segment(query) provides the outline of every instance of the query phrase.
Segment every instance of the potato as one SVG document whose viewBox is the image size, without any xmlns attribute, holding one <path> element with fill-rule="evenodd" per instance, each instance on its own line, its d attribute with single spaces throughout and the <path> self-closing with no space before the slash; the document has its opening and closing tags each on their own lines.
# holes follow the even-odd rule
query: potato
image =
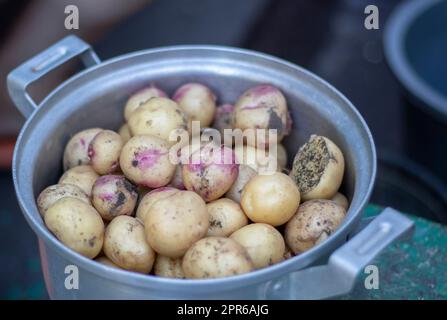
<svg viewBox="0 0 447 320">
<path fill-rule="evenodd" d="M 250 167 L 242 164 L 243 165 L 239 165 L 239 172 L 237 177 L 235 181 L 225 195 L 228 198 L 238 203 L 242 202 L 241 201 L 241 197 L 242 191 L 245 186 L 251 178 L 257 175 L 257 172 Z"/>
<path fill-rule="evenodd" d="M 288 159 L 287 152 L 285 148 L 282 144 L 277 144 L 277 169 L 278 171 L 282 171 L 287 167 Z"/>
<path fill-rule="evenodd" d="M 262 223 L 255 223 L 246 226 L 238 230 L 229 237 L 234 240 L 244 247 L 253 262 L 256 269 L 260 269 L 279 262 L 283 261 L 285 249 L 285 242 L 280 232 L 270 225 Z"/>
<path fill-rule="evenodd" d="M 258 173 L 263 174 L 270 174 L 278 170 L 277 162 L 275 158 L 271 155 L 267 149 L 259 148 L 260 149 L 247 145 L 237 145 L 234 149 L 235 154 L 238 164 L 242 164 L 246 165 L 250 167 Z"/>
<path fill-rule="evenodd" d="M 289 133 L 291 125 L 288 113 L 288 109 L 286 100 L 280 90 L 273 86 L 265 84 L 253 87 L 244 92 L 235 104 L 232 121 L 234 128 L 238 128 L 242 130 L 251 129 L 255 130 L 262 129 L 266 130 L 271 129 L 276 129 L 276 136 L 265 135 L 261 135 L 261 138 L 257 137 L 253 140 L 249 139 L 247 143 L 253 146 L 260 147 L 268 146 L 270 143 L 279 142 Z"/>
<path fill-rule="evenodd" d="M 121 136 L 123 143 L 126 143 L 132 136 L 132 135 L 129 128 L 128 123 L 124 124 L 119 128 L 118 134 Z"/>
<path fill-rule="evenodd" d="M 176 166 L 176 167 L 174 175 L 169 185 L 170 186 L 177 189 L 181 190 L 185 190 L 186 189 L 183 182 L 182 167 L 180 164 Z"/>
<path fill-rule="evenodd" d="M 187 130 L 187 117 L 177 103 L 167 98 L 159 98 L 153 98 L 143 104 L 134 111 L 128 120 L 128 124 L 130 131 L 133 136 L 138 135 L 153 135 L 165 140 L 171 144 L 173 144 L 177 141 L 168 141 L 172 132 L 177 131 L 180 135 L 182 131 Z"/>
<path fill-rule="evenodd" d="M 120 167 L 126 177 L 136 184 L 151 188 L 158 188 L 166 185 L 171 181 L 175 171 L 175 165 L 169 160 L 169 144 L 160 138 L 148 135 L 133 136 L 123 147 L 120 157 Z"/>
<path fill-rule="evenodd" d="M 144 222 L 146 238 L 151 247 L 158 253 L 168 257 L 175 258 L 183 256 L 191 245 L 206 235 L 209 225 L 209 215 L 207 211 L 205 203 L 200 196 L 193 192 L 187 191 L 180 191 L 170 196 L 155 202 L 149 209 L 144 218 Z"/>
<path fill-rule="evenodd" d="M 187 83 L 177 89 L 172 99 L 175 100 L 188 116 L 190 121 L 200 121 L 200 125 L 202 128 L 210 126 L 213 120 L 216 107 L 215 100 L 216 102 L 216 97 L 208 87 L 198 83 Z"/>
<path fill-rule="evenodd" d="M 294 179 L 299 188 L 303 201 L 314 199 L 331 199 L 340 187 L 344 173 L 344 158 L 342 152 L 332 141 L 327 138 L 322 136 L 312 135 L 309 141 L 301 147 L 294 158 L 292 170 L 289 175 Z"/>
<path fill-rule="evenodd" d="M 79 132 L 72 137 L 67 144 L 64 151 L 63 160 L 63 165 L 64 171 L 76 166 L 82 165 L 86 165 L 90 164 L 90 160 L 88 156 L 88 148 L 91 141 L 102 129 L 98 128 L 91 128 Z"/>
<path fill-rule="evenodd" d="M 102 175 L 111 173 L 117 170 L 119 166 L 119 157 L 124 143 L 120 135 L 114 131 L 108 130 L 103 130 L 94 137 L 90 143 L 88 149 L 88 155 L 90 160 L 90 164 L 95 171 L 99 174 Z"/>
<path fill-rule="evenodd" d="M 157 97 L 167 97 L 166 93 L 160 89 L 153 85 L 147 87 L 140 90 L 131 96 L 128 100 L 125 106 L 124 111 L 124 116 L 126 121 L 128 121 L 131 115 L 137 108 L 151 99 Z"/>
<path fill-rule="evenodd" d="M 99 176 L 93 169 L 90 165 L 82 165 L 73 167 L 64 173 L 59 180 L 58 184 L 73 184 L 77 186 L 90 197 L 93 185 L 96 180 Z"/>
<path fill-rule="evenodd" d="M 285 230 L 285 236 L 286 242 L 292 251 L 296 254 L 306 251 L 325 240 L 333 231 L 337 229 L 340 224 L 343 220 L 346 214 L 345 209 L 334 202 L 334 201 L 322 199 L 305 201 L 300 205 L 298 210 L 291 220 L 287 224 Z"/>
<path fill-rule="evenodd" d="M 209 215 L 209 227 L 208 231 L 207 236 L 218 236 L 225 237 L 230 235 L 235 231 L 248 224 L 248 219 L 238 204 L 232 200 L 224 198 L 222 198 L 211 202 L 207 204 L 207 208 Z"/>
<path fill-rule="evenodd" d="M 138 195 L 136 187 L 122 175 L 105 175 L 98 178 L 95 182 L 92 189 L 92 204 L 104 219 L 109 221 L 120 215 L 132 215 L 137 202 Z"/>
<path fill-rule="evenodd" d="M 290 259 L 290 258 L 294 257 L 294 255 L 291 249 L 286 245 L 285 247 L 285 251 L 283 256 L 284 258 L 284 260 Z"/>
<path fill-rule="evenodd" d="M 235 163 L 235 158 L 233 150 L 223 145 L 210 147 L 206 146 L 202 147 L 191 155 L 189 163 L 183 164 L 182 168 L 183 182 L 186 189 L 196 192 L 207 202 L 217 199 L 227 192 L 237 178 L 238 172 L 238 164 Z"/>
<path fill-rule="evenodd" d="M 154 274 L 161 277 L 174 278 L 179 278 L 181 279 L 185 277 L 182 267 L 182 258 L 172 258 L 160 255 L 158 255 L 155 261 L 154 270 Z"/>
<path fill-rule="evenodd" d="M 104 252 L 111 261 L 120 267 L 124 269 L 141 273 L 149 273 L 152 269 L 155 258 L 155 252 L 148 244 L 145 239 L 145 234 L 143 225 L 135 218 L 127 216 L 118 216 L 110 222 L 105 232 L 104 247 Z"/>
<path fill-rule="evenodd" d="M 338 192 L 330 199 L 335 202 L 342 207 L 347 211 L 349 207 L 349 203 L 346 197 L 342 194 Z"/>
<path fill-rule="evenodd" d="M 90 200 L 88 196 L 78 186 L 71 184 L 57 184 L 48 187 L 41 192 L 37 199 L 37 204 L 39 212 L 43 218 L 48 209 L 53 203 L 62 198 L 67 196 L 75 198 L 81 200 L 87 204 L 90 204 Z"/>
<path fill-rule="evenodd" d="M 292 179 L 283 173 L 275 172 L 274 174 L 268 175 L 258 175 L 252 178 L 245 186 L 242 192 L 241 205 L 246 214 L 253 222 L 266 223 L 274 226 L 278 226 L 285 223 L 293 216 L 297 209 L 300 202 L 300 192 Z"/>
<path fill-rule="evenodd" d="M 70 197 L 65 197 L 58 200 L 52 205 L 47 210 L 44 217 L 45 224 L 52 233 L 65 245 L 82 255 L 92 259 L 98 255 L 102 248 L 104 237 L 104 224 L 98 212 L 90 205 L 79 199 Z"/>
<path fill-rule="evenodd" d="M 254 270 L 254 265 L 245 249 L 235 241 L 231 239 L 222 237 L 208 237 L 198 241 L 188 249 L 183 259 L 182 266 L 186 278 L 218 278 L 246 273 Z"/>
<path fill-rule="evenodd" d="M 159 200 L 166 198 L 178 192 L 179 190 L 175 188 L 169 187 L 162 187 L 153 190 L 147 193 L 141 200 L 138 206 L 136 214 L 136 218 L 140 219 L 141 222 L 144 222 L 145 217 L 148 211 L 152 206 L 155 203 Z"/>
<path fill-rule="evenodd" d="M 96 257 L 95 261 L 101 264 L 112 267 L 117 268 L 121 268 L 114 263 L 108 258 L 106 256 L 102 256 L 97 258 Z"/>
<path fill-rule="evenodd" d="M 224 134 L 224 130 L 227 129 L 232 129 L 232 113 L 234 109 L 234 105 L 229 104 L 225 104 L 218 107 L 217 107 L 212 127 L 218 130 L 222 136 L 223 138 Z"/>
</svg>

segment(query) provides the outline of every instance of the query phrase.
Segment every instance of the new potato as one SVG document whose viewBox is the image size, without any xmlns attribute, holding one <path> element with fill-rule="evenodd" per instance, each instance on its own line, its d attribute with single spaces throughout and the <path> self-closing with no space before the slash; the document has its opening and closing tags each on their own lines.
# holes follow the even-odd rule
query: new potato
<svg viewBox="0 0 447 320">
<path fill-rule="evenodd" d="M 230 199 L 222 198 L 211 202 L 207 204 L 207 208 L 209 215 L 209 227 L 207 235 L 210 236 L 220 236 L 224 237 L 228 236 L 237 230 L 248 224 L 248 219 L 242 210 L 239 204 Z"/>
<path fill-rule="evenodd" d="M 90 204 L 90 200 L 86 193 L 81 190 L 78 186 L 71 184 L 57 184 L 48 187 L 42 191 L 39 195 L 37 199 L 37 204 L 40 215 L 43 217 L 50 206 L 58 200 L 64 197 L 70 197 L 77 198 L 81 200 L 87 204 Z"/>
<path fill-rule="evenodd" d="M 90 197 L 91 195 L 93 185 L 99 176 L 96 172 L 91 166 L 87 165 L 77 166 L 73 167 L 64 173 L 59 180 L 58 184 L 72 184 L 77 186 L 85 193 Z"/>
</svg>

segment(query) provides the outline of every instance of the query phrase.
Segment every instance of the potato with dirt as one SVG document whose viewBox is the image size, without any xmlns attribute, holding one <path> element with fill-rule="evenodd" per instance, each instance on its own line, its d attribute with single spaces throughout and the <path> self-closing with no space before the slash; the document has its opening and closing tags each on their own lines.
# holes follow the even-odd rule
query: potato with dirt
<svg viewBox="0 0 447 320">
<path fill-rule="evenodd" d="M 86 193 L 81 189 L 77 186 L 72 184 L 57 184 L 48 187 L 43 190 L 39 195 L 37 199 L 37 206 L 40 214 L 43 217 L 50 206 L 58 200 L 65 197 L 72 197 L 81 200 L 87 204 L 90 204 L 90 200 Z"/>
<path fill-rule="evenodd" d="M 175 171 L 175 164 L 171 163 L 169 156 L 169 145 L 164 139 L 149 135 L 133 136 L 123 147 L 120 157 L 120 165 L 121 169 L 127 178 L 136 184 L 150 188 L 158 188 L 166 185 L 171 181 Z"/>
<path fill-rule="evenodd" d="M 236 164 L 235 157 L 233 150 L 223 145 L 219 146 L 213 145 L 214 146 L 207 145 L 202 147 L 191 155 L 188 163 L 182 165 L 182 170 L 183 182 L 186 189 L 197 193 L 207 202 L 218 199 L 228 191 L 236 179 L 238 174 L 238 164 Z"/>
<path fill-rule="evenodd" d="M 170 136 L 176 132 L 180 135 L 184 131 L 188 131 L 187 122 L 187 117 L 183 110 L 173 100 L 159 97 L 161 98 L 153 98 L 143 104 L 134 111 L 128 120 L 128 124 L 130 131 L 133 136 L 138 135 L 152 135 L 160 138 L 172 144 L 177 141 L 170 141 Z"/>
<path fill-rule="evenodd" d="M 187 83 L 177 89 L 173 96 L 173 100 L 177 102 L 180 107 L 188 116 L 190 121 L 200 121 L 200 127 L 203 128 L 210 126 L 213 121 L 216 108 L 216 95 L 206 86 L 199 83 Z"/>
<path fill-rule="evenodd" d="M 144 195 L 140 201 L 136 213 L 136 217 L 142 222 L 144 222 L 145 217 L 147 213 L 154 203 L 156 203 L 158 200 L 166 198 L 178 192 L 179 190 L 175 188 L 169 187 L 163 187 L 152 190 Z"/>
<path fill-rule="evenodd" d="M 275 172 L 274 174 L 268 175 L 258 175 L 252 178 L 245 186 L 242 192 L 241 205 L 244 211 L 250 220 L 260 223 L 266 223 L 274 226 L 278 226 L 287 222 L 295 213 L 298 208 L 300 201 L 300 193 L 296 185 L 292 179 L 283 173 Z"/>
<path fill-rule="evenodd" d="M 257 175 L 257 172 L 249 166 L 240 163 L 239 168 L 239 172 L 237 177 L 235 181 L 225 195 L 225 197 L 226 197 L 240 204 L 242 191 L 243 189 L 250 179 Z"/>
<path fill-rule="evenodd" d="M 90 161 L 91 166 L 98 174 L 102 175 L 109 174 L 118 170 L 119 168 L 119 159 L 121 152 L 122 148 L 124 144 L 123 140 L 119 134 L 113 131 L 109 130 L 103 130 L 95 136 L 89 145 L 88 150 L 88 154 Z"/>
<path fill-rule="evenodd" d="M 207 208 L 209 215 L 209 227 L 208 231 L 207 236 L 217 236 L 226 237 L 230 235 L 237 230 L 248 224 L 248 219 L 239 204 L 230 199 L 226 198 L 221 198 L 211 202 L 207 204 Z"/>
<path fill-rule="evenodd" d="M 254 266 L 247 252 L 242 246 L 232 239 L 223 237 L 208 237 L 198 241 L 190 247 L 183 258 L 182 266 L 186 278 L 200 279 L 213 278 L 218 278 L 236 275 L 254 271 Z"/>
<path fill-rule="evenodd" d="M 284 240 L 280 232 L 270 225 L 262 223 L 256 223 L 247 225 L 231 234 L 230 239 L 233 239 L 245 248 L 253 263 L 256 269 L 263 268 L 280 262 L 284 260 L 285 244 Z"/>
<path fill-rule="evenodd" d="M 103 219 L 109 221 L 120 215 L 132 215 L 136 206 L 138 195 L 136 186 L 134 185 L 122 175 L 105 175 L 98 178 L 95 182 L 92 189 L 92 203 Z"/>
<path fill-rule="evenodd" d="M 258 148 L 267 146 L 272 143 L 280 142 L 291 131 L 291 121 L 285 97 L 279 89 L 269 84 L 262 84 L 249 89 L 242 94 L 237 101 L 234 108 L 232 121 L 233 127 L 243 130 L 251 129 L 256 132 L 256 139 L 248 139 L 247 143 Z M 268 129 L 276 130 L 276 135 L 272 135 L 268 134 Z M 258 136 L 258 129 L 266 130 L 264 134 Z"/>
<path fill-rule="evenodd" d="M 286 243 L 295 254 L 301 253 L 310 249 L 316 245 L 326 240 L 339 226 L 345 217 L 346 213 L 345 209 L 337 204 L 333 201 L 324 199 L 316 199 L 307 201 L 301 204 L 297 212 L 287 224 L 285 230 L 285 235 Z"/>
<path fill-rule="evenodd" d="M 157 276 L 169 278 L 174 278 L 181 279 L 185 278 L 182 266 L 182 257 L 178 258 L 172 258 L 160 255 L 157 256 L 154 267 L 154 274 Z"/>
<path fill-rule="evenodd" d="M 154 251 L 148 244 L 145 239 L 145 234 L 143 225 L 136 219 L 132 217 L 122 215 L 115 218 L 109 223 L 105 232 L 104 247 L 104 253 L 113 263 L 124 269 L 132 271 L 146 274 L 151 271 L 156 255 Z"/>
<path fill-rule="evenodd" d="M 64 173 L 60 178 L 58 184 L 72 184 L 77 186 L 85 193 L 90 197 L 91 195 L 93 185 L 99 176 L 96 172 L 91 166 L 87 165 L 77 166 L 73 167 Z"/>
<path fill-rule="evenodd" d="M 167 97 L 167 94 L 165 92 L 154 85 L 150 85 L 138 91 L 131 96 L 126 103 L 124 110 L 124 116 L 126 121 L 128 121 L 132 113 L 140 106 L 148 101 L 153 98 L 160 97 Z"/>
<path fill-rule="evenodd" d="M 90 143 L 97 134 L 104 129 L 98 128 L 92 128 L 90 129 L 83 130 L 77 133 L 70 139 L 65 148 L 63 158 L 63 167 L 65 171 L 74 167 L 77 166 L 90 164 L 90 160 L 88 156 L 88 148 Z"/>
<path fill-rule="evenodd" d="M 91 259 L 95 258 L 101 251 L 103 245 L 104 235 L 104 224 L 102 219 L 98 212 L 92 206 L 77 198 L 65 197 L 58 200 L 49 207 L 45 214 L 44 218 L 45 224 L 52 233 L 65 245 L 82 255 Z"/>
<path fill-rule="evenodd" d="M 341 151 L 334 142 L 327 138 L 322 136 L 312 135 L 307 143 L 304 144 L 298 151 L 293 161 L 293 167 L 290 174 L 299 188 L 303 201 L 314 199 L 331 199 L 337 192 L 343 179 L 344 171 L 344 157 Z"/>
<path fill-rule="evenodd" d="M 201 197 L 195 193 L 190 191 L 178 191 L 170 196 L 156 201 L 149 209 L 145 215 L 144 220 L 144 224 L 147 242 L 157 253 L 168 257 L 175 258 L 182 257 L 191 245 L 206 235 L 209 225 L 209 216 L 205 203 Z"/>
</svg>

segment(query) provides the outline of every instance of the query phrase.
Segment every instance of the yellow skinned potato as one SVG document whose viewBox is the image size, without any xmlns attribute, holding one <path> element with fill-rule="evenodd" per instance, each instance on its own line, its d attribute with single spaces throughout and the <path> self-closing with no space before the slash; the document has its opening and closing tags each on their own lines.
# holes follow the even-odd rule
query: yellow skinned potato
<svg viewBox="0 0 447 320">
<path fill-rule="evenodd" d="M 182 170 L 183 182 L 186 189 L 197 193 L 207 202 L 217 199 L 227 192 L 237 178 L 238 172 L 238 164 L 236 164 L 235 157 L 233 150 L 223 145 L 210 147 L 206 146 L 202 147 L 191 155 L 189 163 L 182 165 Z"/>
<path fill-rule="evenodd" d="M 70 169 L 63 174 L 59 180 L 58 184 L 73 184 L 77 186 L 90 197 L 93 185 L 96 180 L 99 176 L 91 166 L 87 165 L 83 165 L 79 166 L 76 166 Z"/>
<path fill-rule="evenodd" d="M 339 192 L 338 192 L 330 199 L 342 207 L 347 211 L 349 207 L 349 203 L 347 199 L 344 195 Z"/>
<path fill-rule="evenodd" d="M 335 231 L 343 220 L 346 214 L 346 210 L 331 200 L 319 199 L 307 201 L 301 204 L 298 210 L 291 220 L 287 224 L 285 230 L 285 235 L 286 243 L 295 254 L 301 253 L 311 248 L 327 239 L 333 231 Z"/>
<path fill-rule="evenodd" d="M 213 121 L 216 108 L 216 103 L 215 105 L 216 98 L 212 91 L 207 87 L 198 83 L 187 83 L 178 88 L 175 93 L 173 98 L 188 116 L 190 121 L 200 121 L 200 127 L 204 128 L 210 126 Z"/>
<path fill-rule="evenodd" d="M 187 191 L 180 191 L 170 196 L 156 201 L 149 209 L 144 218 L 144 223 L 147 241 L 156 252 L 167 257 L 175 258 L 183 256 L 191 245 L 206 235 L 209 225 L 209 215 L 207 211 L 205 203 L 200 196 L 193 192 Z"/>
<path fill-rule="evenodd" d="M 121 169 L 127 178 L 136 184 L 151 188 L 157 188 L 167 185 L 171 180 L 175 171 L 175 165 L 170 162 L 169 155 L 169 144 L 165 141 L 157 137 L 148 135 L 133 136 L 123 147 L 120 157 L 120 165 Z"/>
<path fill-rule="evenodd" d="M 71 184 L 57 184 L 48 187 L 41 192 L 37 199 L 37 204 L 40 215 L 43 217 L 50 206 L 58 200 L 62 198 L 67 196 L 75 198 L 81 200 L 87 204 L 90 204 L 90 200 L 88 196 L 78 186 Z"/>
<path fill-rule="evenodd" d="M 344 158 L 341 151 L 332 141 L 325 137 L 321 136 L 312 135 L 307 143 L 300 148 L 295 157 L 293 163 L 293 167 L 290 175 L 298 186 L 304 202 L 311 199 L 331 199 L 340 187 L 343 178 L 344 170 Z"/>
<path fill-rule="evenodd" d="M 120 135 L 114 131 L 108 130 L 103 130 L 95 136 L 89 145 L 88 150 L 88 155 L 90 160 L 90 164 L 95 171 L 99 174 L 102 175 L 111 173 L 115 171 L 119 168 L 119 157 L 124 143 Z"/>
<path fill-rule="evenodd" d="M 253 222 L 266 223 L 274 226 L 278 226 L 287 222 L 295 213 L 300 202 L 300 192 L 292 179 L 283 173 L 275 172 L 274 174 L 268 175 L 258 175 L 252 178 L 245 186 L 242 192 L 241 205 L 245 213 Z"/>
<path fill-rule="evenodd" d="M 137 108 L 151 99 L 157 97 L 167 97 L 166 93 L 160 89 L 153 85 L 152 85 L 138 91 L 129 98 L 125 106 L 124 111 L 124 116 L 127 122 L 131 115 Z"/>
<path fill-rule="evenodd" d="M 105 175 L 98 178 L 95 182 L 92 189 L 92 204 L 104 219 L 109 221 L 120 215 L 132 215 L 132 214 L 137 202 L 138 195 L 136 187 L 122 175 Z"/>
<path fill-rule="evenodd" d="M 63 160 L 63 165 L 64 171 L 76 166 L 87 165 L 91 162 L 88 156 L 88 149 L 89 145 L 92 140 L 103 129 L 97 128 L 91 128 L 79 132 L 72 137 L 67 144 L 64 151 Z"/>
<path fill-rule="evenodd" d="M 98 255 L 102 248 L 104 237 L 104 224 L 102 219 L 98 212 L 90 205 L 79 199 L 70 197 L 65 197 L 60 199 L 48 208 L 44 218 L 45 224 L 48 228 L 63 244 L 84 256 L 92 259 Z"/>
<path fill-rule="evenodd" d="M 182 258 L 171 258 L 160 255 L 157 256 L 154 267 L 154 274 L 161 277 L 174 278 L 178 278 L 183 279 L 185 277 L 182 266 Z"/>
<path fill-rule="evenodd" d="M 249 129 L 274 129 L 278 131 L 276 136 L 263 135 L 261 139 L 255 139 L 255 142 L 249 140 L 248 143 L 253 146 L 262 147 L 267 146 L 272 142 L 275 137 L 279 143 L 289 132 L 291 127 L 291 119 L 288 112 L 287 102 L 280 90 L 270 85 L 265 84 L 253 87 L 244 92 L 239 98 L 235 105 L 232 119 L 234 128 L 238 128 L 242 130 Z"/>
<path fill-rule="evenodd" d="M 210 220 L 207 236 L 219 236 L 224 237 L 228 236 L 237 230 L 248 224 L 248 219 L 238 204 L 230 199 L 222 198 L 211 202 L 207 204 L 207 208 L 209 215 L 209 222 Z"/>
<path fill-rule="evenodd" d="M 130 131 L 133 136 L 138 135 L 151 135 L 156 136 L 169 142 L 170 134 L 175 130 L 180 133 L 183 131 L 187 130 L 187 119 L 185 114 L 175 101 L 165 98 L 153 98 L 143 104 L 134 111 L 128 120 L 128 124 Z M 176 143 L 173 140 L 171 144 Z"/>
<path fill-rule="evenodd" d="M 104 252 L 111 261 L 120 267 L 124 269 L 141 273 L 148 273 L 151 271 L 155 258 L 155 252 L 147 243 L 145 239 L 145 234 L 143 225 L 135 218 L 127 216 L 118 216 L 109 223 L 105 232 L 104 247 Z"/>
<path fill-rule="evenodd" d="M 225 195 L 228 198 L 238 203 L 242 202 L 241 201 L 241 197 L 242 191 L 245 186 L 251 178 L 257 175 L 257 172 L 250 167 L 246 165 L 241 164 L 240 166 L 239 164 L 239 171 L 238 176 L 235 181 L 231 187 L 227 192 Z"/>
<path fill-rule="evenodd" d="M 121 136 L 123 143 L 126 143 L 132 136 L 132 135 L 129 128 L 128 123 L 124 124 L 119 128 L 118 134 Z"/>
<path fill-rule="evenodd" d="M 254 223 L 241 228 L 233 233 L 229 238 L 234 240 L 244 247 L 253 262 L 256 269 L 263 268 L 277 263 L 283 261 L 285 249 L 285 242 L 280 232 L 270 225 L 262 223 Z"/>
<path fill-rule="evenodd" d="M 116 268 L 121 268 L 118 266 L 114 263 L 108 258 L 106 256 L 102 256 L 97 258 L 96 257 L 95 261 L 101 264 Z"/>
<path fill-rule="evenodd" d="M 247 252 L 242 246 L 232 239 L 221 237 L 208 237 L 198 241 L 190 247 L 183 258 L 182 267 L 186 278 L 218 278 L 246 273 L 254 270 L 254 266 Z"/>
<path fill-rule="evenodd" d="M 141 222 L 144 222 L 147 213 L 154 203 L 156 203 L 158 200 L 166 198 L 178 192 L 179 190 L 175 188 L 167 187 L 162 187 L 153 190 L 147 193 L 141 200 L 139 204 L 137 209 L 136 216 Z"/>
</svg>

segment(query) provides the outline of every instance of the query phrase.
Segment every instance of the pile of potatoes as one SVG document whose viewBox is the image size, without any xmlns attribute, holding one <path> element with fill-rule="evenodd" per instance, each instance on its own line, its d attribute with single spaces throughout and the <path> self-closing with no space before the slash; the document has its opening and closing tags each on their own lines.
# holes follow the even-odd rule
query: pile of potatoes
<svg viewBox="0 0 447 320">
<path fill-rule="evenodd" d="M 135 272 L 173 278 L 216 278 L 240 274 L 267 267 L 299 254 L 322 242 L 335 231 L 346 215 L 348 201 L 338 190 L 342 182 L 344 171 L 344 157 L 339 148 L 327 137 L 313 135 L 297 152 L 289 169 L 286 149 L 279 143 L 291 132 L 292 122 L 285 97 L 279 89 L 271 85 L 259 85 L 245 91 L 234 104 L 216 105 L 217 96 L 207 86 L 197 83 L 187 83 L 177 89 L 171 98 L 162 90 L 152 85 L 141 90 L 131 96 L 124 107 L 125 122 L 117 132 L 102 128 L 90 128 L 74 134 L 66 145 L 63 157 L 63 174 L 57 184 L 48 187 L 38 195 L 37 207 L 48 229 L 64 244 L 75 251 L 102 264 Z M 195 146 L 187 157 L 200 156 L 200 162 L 173 164 L 169 157 L 169 151 L 173 143 L 168 136 L 173 132 L 189 132 L 193 120 L 199 121 L 202 128 L 214 128 L 223 133 L 225 129 L 277 129 L 276 141 L 268 136 L 257 136 L 256 144 L 247 141 L 245 146 L 217 145 L 210 154 L 205 146 Z M 277 141 L 277 171 L 271 174 L 259 174 L 261 165 L 256 164 L 257 148 L 267 148 Z M 224 163 L 215 160 L 227 157 Z M 255 161 L 246 161 L 253 156 Z"/>
</svg>

